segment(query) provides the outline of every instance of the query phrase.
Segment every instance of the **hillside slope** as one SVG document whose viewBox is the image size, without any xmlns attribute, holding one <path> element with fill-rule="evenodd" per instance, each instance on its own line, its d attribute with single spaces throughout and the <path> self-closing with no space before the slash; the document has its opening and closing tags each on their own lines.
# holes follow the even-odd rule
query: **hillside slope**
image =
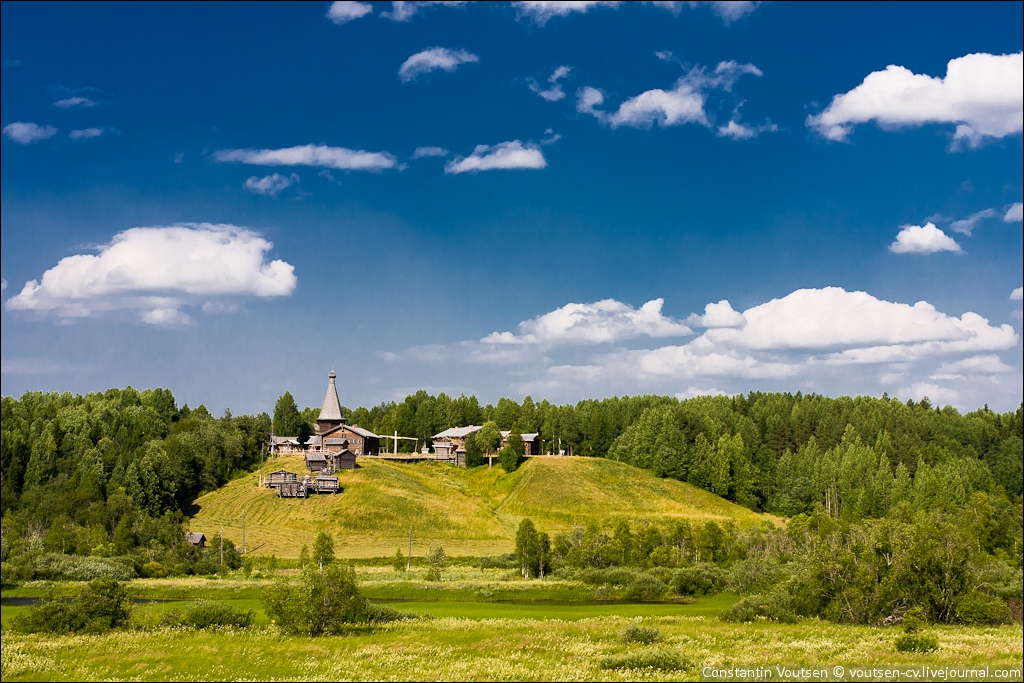
<svg viewBox="0 0 1024 683">
<path fill-rule="evenodd" d="M 491 555 L 512 551 L 515 531 L 522 517 L 531 517 L 539 529 L 554 532 L 593 522 L 610 525 L 623 518 L 661 522 L 677 519 L 728 521 L 746 525 L 771 519 L 684 483 L 655 477 L 645 470 L 605 459 L 534 457 L 511 475 L 497 467 L 468 470 L 430 461 L 411 465 L 360 457 L 358 469 L 339 472 L 342 494 L 313 496 L 308 499 L 278 499 L 273 491 L 256 487 L 256 475 L 241 478 L 197 499 L 191 529 L 215 538 L 223 527 L 224 535 L 242 547 L 242 510 L 245 514 L 245 540 L 248 551 L 294 558 L 304 544 L 311 546 L 317 532 L 324 529 L 334 536 L 339 557 L 386 556 L 399 548 L 408 553 L 409 529 L 412 525 L 413 554 L 422 554 L 431 543 L 442 542 L 450 555 Z M 304 472 L 304 460 L 297 456 L 276 459 L 263 468 Z"/>
</svg>

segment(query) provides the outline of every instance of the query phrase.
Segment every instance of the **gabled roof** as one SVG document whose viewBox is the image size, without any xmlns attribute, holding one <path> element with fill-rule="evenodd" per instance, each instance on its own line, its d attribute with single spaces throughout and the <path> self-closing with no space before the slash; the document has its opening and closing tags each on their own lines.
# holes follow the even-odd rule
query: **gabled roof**
<svg viewBox="0 0 1024 683">
<path fill-rule="evenodd" d="M 311 462 L 322 462 L 326 463 L 326 458 L 325 454 L 318 452 L 306 452 L 305 459 L 307 464 Z"/>
<path fill-rule="evenodd" d="M 308 446 L 317 446 L 321 445 L 322 441 L 321 436 L 317 435 L 312 435 L 307 439 L 306 444 Z"/>
<path fill-rule="evenodd" d="M 520 435 L 524 442 L 528 442 L 536 440 L 540 433 L 525 433 Z M 511 432 L 510 430 L 503 430 L 499 433 L 501 433 L 502 439 L 507 439 Z"/>
<path fill-rule="evenodd" d="M 344 428 L 356 434 L 365 438 L 381 438 L 376 434 L 363 428 L 353 425 L 346 425 Z"/>
<path fill-rule="evenodd" d="M 191 532 L 186 532 L 185 536 L 188 542 L 197 545 L 205 543 L 206 539 L 205 534 L 201 533 Z"/>
<path fill-rule="evenodd" d="M 445 430 L 433 436 L 432 439 L 455 438 L 464 438 L 474 432 L 481 430 L 482 426 L 475 426 L 471 425 L 464 427 L 453 427 Z"/>
<path fill-rule="evenodd" d="M 274 445 L 283 445 L 287 444 L 294 445 L 298 445 L 297 437 L 291 436 L 281 436 L 271 435 L 271 443 Z"/>
<path fill-rule="evenodd" d="M 329 374 L 329 383 L 323 404 L 318 419 L 322 421 L 344 421 L 338 396 L 335 379 L 337 374 L 332 370 Z"/>
</svg>

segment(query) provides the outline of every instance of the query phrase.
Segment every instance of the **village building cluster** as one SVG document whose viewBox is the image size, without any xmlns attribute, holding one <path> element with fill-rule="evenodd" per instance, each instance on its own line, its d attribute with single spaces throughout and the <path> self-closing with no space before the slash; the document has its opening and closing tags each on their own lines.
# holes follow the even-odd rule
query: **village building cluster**
<svg viewBox="0 0 1024 683">
<path fill-rule="evenodd" d="M 349 425 L 342 411 L 337 389 L 335 371 L 328 374 L 328 386 L 318 418 L 315 433 L 302 444 L 296 436 L 270 435 L 269 451 L 271 455 L 302 454 L 309 472 L 300 478 L 296 473 L 284 470 L 273 471 L 265 478 L 264 485 L 275 489 L 280 497 L 307 497 L 311 493 L 335 493 L 341 490 L 335 473 L 340 470 L 356 468 L 356 456 L 388 457 L 380 451 L 381 438 L 405 439 L 410 437 L 383 437 L 356 425 Z M 483 426 L 451 427 L 432 437 L 433 456 L 429 459 L 450 462 L 459 466 L 465 466 L 465 441 L 469 435 L 480 430 Z M 526 455 L 538 455 L 540 451 L 539 433 L 522 434 Z M 510 431 L 501 431 L 503 447 L 507 441 Z M 429 456 L 429 448 L 424 444 L 422 455 Z"/>
</svg>

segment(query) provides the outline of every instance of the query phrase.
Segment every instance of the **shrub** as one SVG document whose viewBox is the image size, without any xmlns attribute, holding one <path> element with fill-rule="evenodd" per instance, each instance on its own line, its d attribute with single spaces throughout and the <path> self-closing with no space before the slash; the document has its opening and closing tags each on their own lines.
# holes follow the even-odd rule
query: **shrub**
<svg viewBox="0 0 1024 683">
<path fill-rule="evenodd" d="M 160 563 L 156 562 L 146 562 L 142 568 L 142 576 L 149 578 L 162 578 L 168 575 L 167 569 Z"/>
<path fill-rule="evenodd" d="M 186 607 L 178 619 L 178 624 L 189 628 L 200 629 L 228 626 L 238 628 L 246 628 L 252 624 L 255 614 L 250 610 L 243 610 L 224 603 L 205 600 L 197 600 Z"/>
<path fill-rule="evenodd" d="M 417 619 L 418 615 L 414 612 L 409 610 L 400 610 L 384 605 L 377 605 L 367 600 L 364 605 L 367 623 L 376 624 L 404 620 Z"/>
<path fill-rule="evenodd" d="M 353 569 L 334 562 L 320 570 L 313 562 L 303 568 L 298 585 L 292 585 L 282 578 L 271 588 L 266 590 L 263 600 L 266 612 L 283 631 L 289 634 L 315 636 L 325 634 L 340 633 L 347 625 L 368 622 L 366 602 L 359 594 Z"/>
<path fill-rule="evenodd" d="M 693 669 L 693 663 L 680 653 L 669 649 L 654 649 L 608 656 L 602 658 L 599 662 L 599 668 L 609 670 L 640 670 L 675 671 Z"/>
<path fill-rule="evenodd" d="M 48 553 L 40 555 L 24 555 L 7 564 L 16 576 L 11 578 L 26 580 L 56 580 L 89 581 L 102 577 L 108 577 L 120 581 L 128 580 L 137 576 L 134 566 L 129 558 L 119 557 L 115 558 L 69 555 L 57 553 Z"/>
<path fill-rule="evenodd" d="M 730 589 L 742 594 L 763 591 L 779 581 L 782 576 L 783 571 L 777 560 L 772 557 L 753 557 L 737 562 L 729 571 L 727 577 L 727 584 Z"/>
<path fill-rule="evenodd" d="M 618 567 L 603 569 L 589 569 L 583 570 L 575 574 L 575 578 L 580 581 L 589 585 L 622 586 L 627 586 L 633 583 L 638 577 L 638 572 L 631 569 Z"/>
<path fill-rule="evenodd" d="M 676 572 L 672 586 L 679 595 L 695 597 L 699 597 L 716 594 L 722 591 L 726 583 L 726 572 L 715 565 L 706 563 L 682 569 Z"/>
<path fill-rule="evenodd" d="M 626 599 L 650 601 L 660 600 L 668 590 L 668 586 L 663 582 L 657 578 L 648 574 L 640 574 L 628 587 L 625 594 Z"/>
<path fill-rule="evenodd" d="M 793 607 L 790 595 L 785 590 L 779 589 L 766 595 L 754 594 L 746 596 L 721 614 L 721 620 L 734 622 L 771 621 L 779 623 L 796 623 L 798 619 Z"/>
<path fill-rule="evenodd" d="M 100 633 L 124 626 L 131 616 L 131 601 L 127 589 L 114 578 L 102 577 L 91 581 L 79 595 L 70 602 L 56 596 L 51 590 L 36 604 L 12 621 L 12 629 L 25 633 L 52 633 L 57 634 L 83 632 Z"/>
<path fill-rule="evenodd" d="M 646 627 L 639 625 L 633 625 L 628 627 L 621 632 L 620 638 L 623 643 L 639 643 L 649 645 L 663 640 L 663 636 L 659 629 L 652 627 Z"/>
<path fill-rule="evenodd" d="M 957 619 L 960 623 L 967 625 L 996 625 L 1011 622 L 1011 612 L 1006 603 L 998 597 L 994 597 L 978 591 L 973 591 L 960 597 L 955 604 L 955 611 Z"/>
<path fill-rule="evenodd" d="M 938 649 L 938 641 L 936 636 L 928 634 L 918 633 L 904 633 L 897 638 L 895 642 L 895 649 L 899 652 L 914 652 L 927 653 Z"/>
<path fill-rule="evenodd" d="M 432 545 L 428 551 L 426 559 L 429 564 L 429 568 L 425 578 L 429 581 L 439 581 L 441 577 L 441 573 L 448 565 L 448 558 L 442 545 Z"/>
</svg>

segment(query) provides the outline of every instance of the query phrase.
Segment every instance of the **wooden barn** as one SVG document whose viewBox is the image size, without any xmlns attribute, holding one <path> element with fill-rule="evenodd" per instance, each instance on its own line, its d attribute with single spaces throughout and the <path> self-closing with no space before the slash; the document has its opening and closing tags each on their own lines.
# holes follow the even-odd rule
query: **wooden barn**
<svg viewBox="0 0 1024 683">
<path fill-rule="evenodd" d="M 341 489 L 339 482 L 338 477 L 332 476 L 321 475 L 314 478 L 313 483 L 313 487 L 316 493 L 320 494 L 329 493 L 338 493 Z"/>
<path fill-rule="evenodd" d="M 285 483 L 293 483 L 297 481 L 297 477 L 296 473 L 285 470 L 277 470 L 267 475 L 265 482 L 266 486 L 275 488 Z"/>
<path fill-rule="evenodd" d="M 204 533 L 187 532 L 185 534 L 187 542 L 201 549 L 206 548 L 206 538 Z"/>
<path fill-rule="evenodd" d="M 331 471 L 336 471 L 344 469 L 354 469 L 356 466 L 356 454 L 349 450 L 343 439 L 342 444 L 342 449 L 338 452 L 325 452 Z"/>
<path fill-rule="evenodd" d="M 309 493 L 306 481 L 292 481 L 282 483 L 276 487 L 278 497 L 295 497 L 308 498 Z"/>
<path fill-rule="evenodd" d="M 312 472 L 322 472 L 330 468 L 329 462 L 327 458 L 327 454 L 321 451 L 310 451 L 312 450 L 306 452 L 305 457 L 306 467 Z"/>
</svg>

